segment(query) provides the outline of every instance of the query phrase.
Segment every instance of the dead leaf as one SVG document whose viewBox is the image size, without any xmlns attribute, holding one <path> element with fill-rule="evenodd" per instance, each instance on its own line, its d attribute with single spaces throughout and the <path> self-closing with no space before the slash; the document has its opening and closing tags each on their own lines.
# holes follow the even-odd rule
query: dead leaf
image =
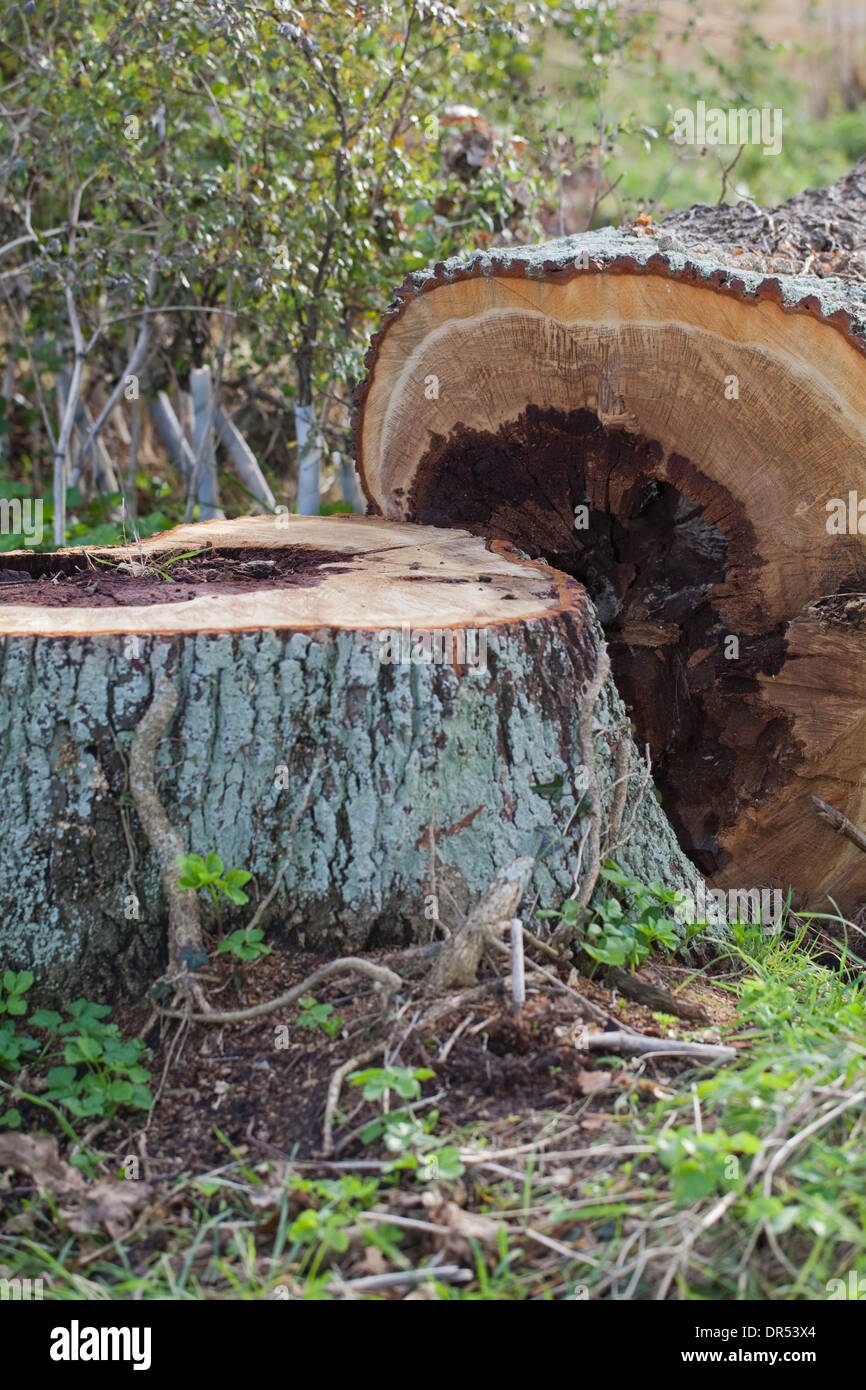
<svg viewBox="0 0 866 1390">
<path fill-rule="evenodd" d="M 497 1244 L 500 1223 L 495 1219 L 466 1211 L 453 1202 L 447 1201 L 440 1204 L 431 1214 L 431 1218 L 436 1224 L 447 1227 L 457 1236 L 467 1239 L 473 1239 L 483 1244 Z"/>
<path fill-rule="evenodd" d="M 82 1174 L 60 1159 L 56 1138 L 46 1135 L 31 1135 L 20 1133 L 2 1133 L 0 1137 L 0 1166 L 10 1167 L 31 1177 L 42 1192 L 60 1195 L 81 1190 L 85 1184 Z"/>
<path fill-rule="evenodd" d="M 588 1096 L 600 1091 L 610 1088 L 613 1083 L 610 1073 L 604 1070 L 594 1071 L 586 1071 L 581 1069 L 578 1073 L 578 1086 L 582 1095 Z"/>
<path fill-rule="evenodd" d="M 151 1193 L 150 1185 L 139 1181 L 103 1178 L 87 1186 L 83 1192 L 76 1194 L 68 1204 L 61 1203 L 59 1207 L 60 1216 L 70 1230 L 79 1234 L 106 1231 L 114 1240 L 128 1232 L 139 1209 L 144 1206 Z"/>
<path fill-rule="evenodd" d="M 357 1266 L 357 1273 L 361 1275 L 380 1275 L 385 1273 L 388 1267 L 382 1251 L 376 1246 L 366 1246 L 362 1259 Z"/>
<path fill-rule="evenodd" d="M 56 1198 L 59 1216 L 68 1229 L 76 1233 L 87 1233 L 105 1230 L 113 1239 L 126 1233 L 136 1212 L 152 1194 L 149 1184 L 138 1181 L 103 1178 L 88 1184 L 80 1171 L 72 1167 L 60 1157 L 56 1140 L 53 1136 L 0 1133 L 0 1166 L 9 1166 L 30 1176 L 41 1192 Z"/>
</svg>

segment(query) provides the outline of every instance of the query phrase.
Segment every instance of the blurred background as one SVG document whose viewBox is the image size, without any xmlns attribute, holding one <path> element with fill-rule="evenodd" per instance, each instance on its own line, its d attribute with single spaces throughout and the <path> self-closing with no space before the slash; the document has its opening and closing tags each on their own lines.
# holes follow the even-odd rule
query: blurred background
<svg viewBox="0 0 866 1390">
<path fill-rule="evenodd" d="M 721 200 L 777 204 L 800 190 L 833 182 L 866 154 L 866 5 L 855 0 L 629 4 L 459 0 L 455 3 L 250 4 L 216 0 L 140 0 L 134 7 L 29 1 L 3 11 L 0 76 L 0 549 L 93 545 L 148 535 L 183 520 L 283 508 L 307 512 L 364 509 L 352 463 L 351 398 L 371 333 L 405 275 L 452 254 L 535 241 Z M 760 145 L 676 144 L 674 113 L 706 107 L 780 110 L 782 150 L 769 156 Z M 45 531 L 26 530 L 17 501 L 41 502 Z"/>
</svg>

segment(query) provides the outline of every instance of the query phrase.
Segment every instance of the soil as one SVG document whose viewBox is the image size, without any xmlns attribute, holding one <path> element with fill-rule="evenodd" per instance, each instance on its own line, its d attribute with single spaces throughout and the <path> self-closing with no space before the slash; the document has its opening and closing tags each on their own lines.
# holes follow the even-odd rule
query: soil
<svg viewBox="0 0 866 1390">
<path fill-rule="evenodd" d="M 298 1025 L 298 1003 L 258 1019 L 225 1027 L 194 1025 L 180 1038 L 175 1021 L 154 1022 L 150 1007 L 141 1003 L 114 1012 L 124 1036 L 142 1035 L 153 1051 L 148 1060 L 154 1093 L 163 1088 L 142 1137 L 141 1113 L 118 1119 L 97 1143 L 105 1153 L 141 1155 L 150 1178 L 218 1167 L 238 1152 L 251 1162 L 269 1158 L 301 1160 L 320 1157 L 327 1091 L 334 1070 L 384 1036 L 378 1003 L 366 981 L 347 974 L 316 990 L 317 1003 L 329 1002 L 342 1022 L 337 1038 Z M 482 1123 L 505 1130 L 547 1112 L 570 1115 L 589 1131 L 614 1123 L 613 1103 L 624 1084 L 645 1086 L 634 1074 L 575 1047 L 579 1020 L 567 995 L 531 989 L 519 1021 L 515 1021 L 500 981 L 492 978 L 476 998 L 459 991 L 438 1000 L 417 984 L 407 985 L 417 996 L 390 1035 L 389 1065 L 433 1068 L 436 1078 L 424 1083 L 423 1095 L 435 1095 L 440 1135 Z M 322 964 L 322 957 L 276 951 L 242 973 L 229 959 L 220 957 L 208 967 L 207 993 L 215 1008 L 247 1007 L 282 994 Z M 338 1110 L 348 1116 L 346 1126 L 335 1125 L 336 1159 L 362 1159 L 371 1155 L 358 1137 L 342 1144 L 342 1137 L 370 1120 L 379 1110 L 362 1101 L 358 1089 L 344 1082 Z M 612 998 L 609 989 L 581 979 L 577 988 L 611 1011 L 610 1028 L 627 1023 L 645 1033 L 660 1036 L 662 1029 L 648 1008 Z M 731 1004 L 702 980 L 689 997 L 701 1004 L 714 1024 L 729 1021 Z M 653 1084 L 687 1065 L 687 1060 L 653 1063 Z M 443 1061 L 437 1056 L 461 1024 L 465 1024 Z M 367 953 L 400 968 L 392 953 Z M 423 1014 L 435 1004 L 435 1023 L 425 1024 Z M 682 976 L 664 982 L 677 988 Z M 381 1057 L 363 1065 L 383 1065 Z"/>
<path fill-rule="evenodd" d="M 132 561 L 123 569 L 116 560 L 82 550 L 76 555 L 41 554 L 16 555 L 7 563 L 0 561 L 0 608 L 3 604 L 87 608 L 147 605 L 187 601 L 206 594 L 225 594 L 313 586 L 321 581 L 324 572 L 339 573 L 346 569 L 346 552 L 300 547 L 215 549 L 209 546 L 193 556 L 183 549 L 145 555 L 145 562 Z"/>
</svg>

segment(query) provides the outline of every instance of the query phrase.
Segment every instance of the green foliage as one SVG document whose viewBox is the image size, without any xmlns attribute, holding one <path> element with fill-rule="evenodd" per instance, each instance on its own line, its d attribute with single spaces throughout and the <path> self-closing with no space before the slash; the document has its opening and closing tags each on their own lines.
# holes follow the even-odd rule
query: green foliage
<svg viewBox="0 0 866 1390">
<path fill-rule="evenodd" d="M 180 888 L 193 891 L 205 888 L 216 905 L 223 896 L 238 906 L 249 902 L 248 895 L 242 890 L 253 874 L 245 870 L 234 869 L 226 871 L 223 861 L 217 853 L 209 853 L 206 858 L 193 854 L 177 855 L 177 862 L 181 871 L 178 881 Z M 261 949 L 253 954 L 262 954 Z"/>
<path fill-rule="evenodd" d="M 567 899 L 559 911 L 543 910 L 535 914 L 542 919 L 557 918 L 574 928 L 576 940 L 582 950 L 602 964 L 634 970 L 645 961 L 656 947 L 673 953 L 681 942 L 682 930 L 670 913 L 686 901 L 684 894 L 666 889 L 659 881 L 646 884 L 620 870 L 611 860 L 600 870 L 600 876 L 617 888 L 621 896 L 605 898 L 595 909 L 592 918 L 584 928 L 581 924 L 582 912 L 574 898 Z"/>
<path fill-rule="evenodd" d="M 431 1110 L 422 1117 L 410 1105 L 392 1111 L 386 1107 L 392 1089 L 405 1101 L 420 1100 L 422 1082 L 434 1077 L 435 1073 L 427 1068 L 384 1067 L 368 1069 L 349 1075 L 349 1083 L 361 1086 L 364 1099 L 371 1102 L 382 1101 L 383 1112 L 366 1125 L 360 1135 L 365 1144 L 381 1143 L 386 1151 L 393 1156 L 382 1171 L 392 1173 L 411 1169 L 419 1180 L 458 1178 L 464 1171 L 458 1149 L 433 1133 L 439 1117 L 439 1111 Z"/>
<path fill-rule="evenodd" d="M 363 1098 L 369 1101 L 380 1100 L 394 1089 L 403 1100 L 414 1100 L 420 1098 L 422 1081 L 433 1078 L 435 1073 L 427 1068 L 382 1067 L 368 1069 L 350 1074 L 350 1084 L 361 1086 Z"/>
<path fill-rule="evenodd" d="M 297 1021 L 299 1026 L 312 1029 L 320 1028 L 330 1039 L 334 1039 L 339 1033 L 343 1023 L 342 1017 L 334 1013 L 333 1006 L 327 1003 L 317 1003 L 314 997 L 310 996 L 298 1000 L 301 1008 Z"/>
<path fill-rule="evenodd" d="M 69 1004 L 64 1015 L 52 1010 L 38 1009 L 27 1019 L 27 1032 L 20 1031 L 15 1019 L 24 1019 L 28 1006 L 24 996 L 34 983 L 31 973 L 6 971 L 0 996 L 0 1014 L 10 1015 L 10 1021 L 0 1027 L 0 1066 L 16 1071 L 26 1063 L 31 1088 L 17 1091 L 19 1097 L 57 1113 L 66 1112 L 76 1121 L 110 1118 L 121 1108 L 149 1109 L 154 1101 L 147 1085 L 151 1074 L 141 1065 L 146 1049 L 139 1040 L 124 1042 L 116 1024 L 106 1022 L 111 1009 L 82 999 Z M 22 1123 L 19 1109 L 13 1108 L 0 1115 L 0 1125 L 16 1127 Z"/>
<path fill-rule="evenodd" d="M 299 1266 L 304 1272 L 309 1285 L 314 1283 L 321 1262 L 329 1252 L 344 1253 L 350 1246 L 349 1228 L 357 1226 L 359 1213 L 369 1209 L 379 1192 L 379 1183 L 376 1178 L 368 1179 L 349 1174 L 338 1179 L 305 1179 L 291 1176 L 292 1193 L 308 1204 L 288 1226 L 287 1236 L 300 1251 Z M 364 1231 L 365 1243 L 379 1244 L 373 1227 Z M 388 1243 L 392 1250 L 401 1237 L 393 1231 L 389 1234 Z"/>
<path fill-rule="evenodd" d="M 34 983 L 34 976 L 28 971 L 15 972 L 8 969 L 3 976 L 2 989 L 0 989 L 0 1015 L 5 1014 L 16 1016 L 25 1015 L 27 1008 L 27 1003 L 24 996 Z"/>
<path fill-rule="evenodd" d="M 732 1164 L 731 1157 L 741 1154 L 753 1154 L 760 1151 L 761 1142 L 755 1135 L 743 1130 L 730 1137 L 721 1126 L 708 1133 L 696 1134 L 691 1126 L 665 1129 L 657 1140 L 656 1151 L 661 1162 L 670 1171 L 672 1195 L 678 1203 L 691 1203 L 725 1190 L 734 1173 L 739 1175 L 739 1157 Z"/>
<path fill-rule="evenodd" d="M 247 962 L 270 954 L 272 948 L 264 944 L 263 940 L 264 934 L 263 930 L 258 928 L 238 929 L 227 936 L 220 942 L 218 948 L 218 952 L 230 952 L 242 961 Z"/>
</svg>

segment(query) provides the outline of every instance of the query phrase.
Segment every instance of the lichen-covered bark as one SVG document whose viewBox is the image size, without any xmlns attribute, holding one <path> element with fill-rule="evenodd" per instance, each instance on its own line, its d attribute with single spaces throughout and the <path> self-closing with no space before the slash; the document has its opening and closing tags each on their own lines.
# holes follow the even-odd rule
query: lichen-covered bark
<svg viewBox="0 0 866 1390">
<path fill-rule="evenodd" d="M 578 614 L 582 596 L 572 612 L 489 630 L 487 671 L 428 665 L 383 665 L 377 634 L 323 629 L 306 633 L 257 632 L 142 639 L 135 657 L 122 637 L 6 638 L 0 650 L 0 957 L 6 966 L 33 968 L 45 992 L 82 990 L 95 997 L 142 990 L 164 964 L 167 913 L 158 866 L 128 795 L 126 761 L 134 730 L 149 705 L 159 673 L 168 673 L 178 692 L 178 710 L 156 755 L 156 786 L 189 852 L 218 851 L 227 866 L 253 871 L 251 904 L 223 913 L 223 927 L 245 923 L 283 862 L 289 824 L 319 749 L 325 754 L 311 806 L 298 825 L 290 866 L 263 924 L 302 945 L 352 950 L 375 941 L 426 936 L 434 901 L 443 920 L 478 900 L 502 866 L 527 853 L 538 858 L 531 888 L 545 905 L 556 905 L 570 889 L 586 813 L 574 807 L 584 783 L 576 738 L 582 691 L 597 661 L 598 628 Z M 617 857 L 635 873 L 694 891 L 697 880 L 650 790 L 640 806 L 630 841 Z M 626 722 L 616 689 L 608 682 L 595 710 L 594 733 L 602 793 L 610 805 L 614 747 Z M 203 896 L 204 927 L 215 924 Z"/>
</svg>

